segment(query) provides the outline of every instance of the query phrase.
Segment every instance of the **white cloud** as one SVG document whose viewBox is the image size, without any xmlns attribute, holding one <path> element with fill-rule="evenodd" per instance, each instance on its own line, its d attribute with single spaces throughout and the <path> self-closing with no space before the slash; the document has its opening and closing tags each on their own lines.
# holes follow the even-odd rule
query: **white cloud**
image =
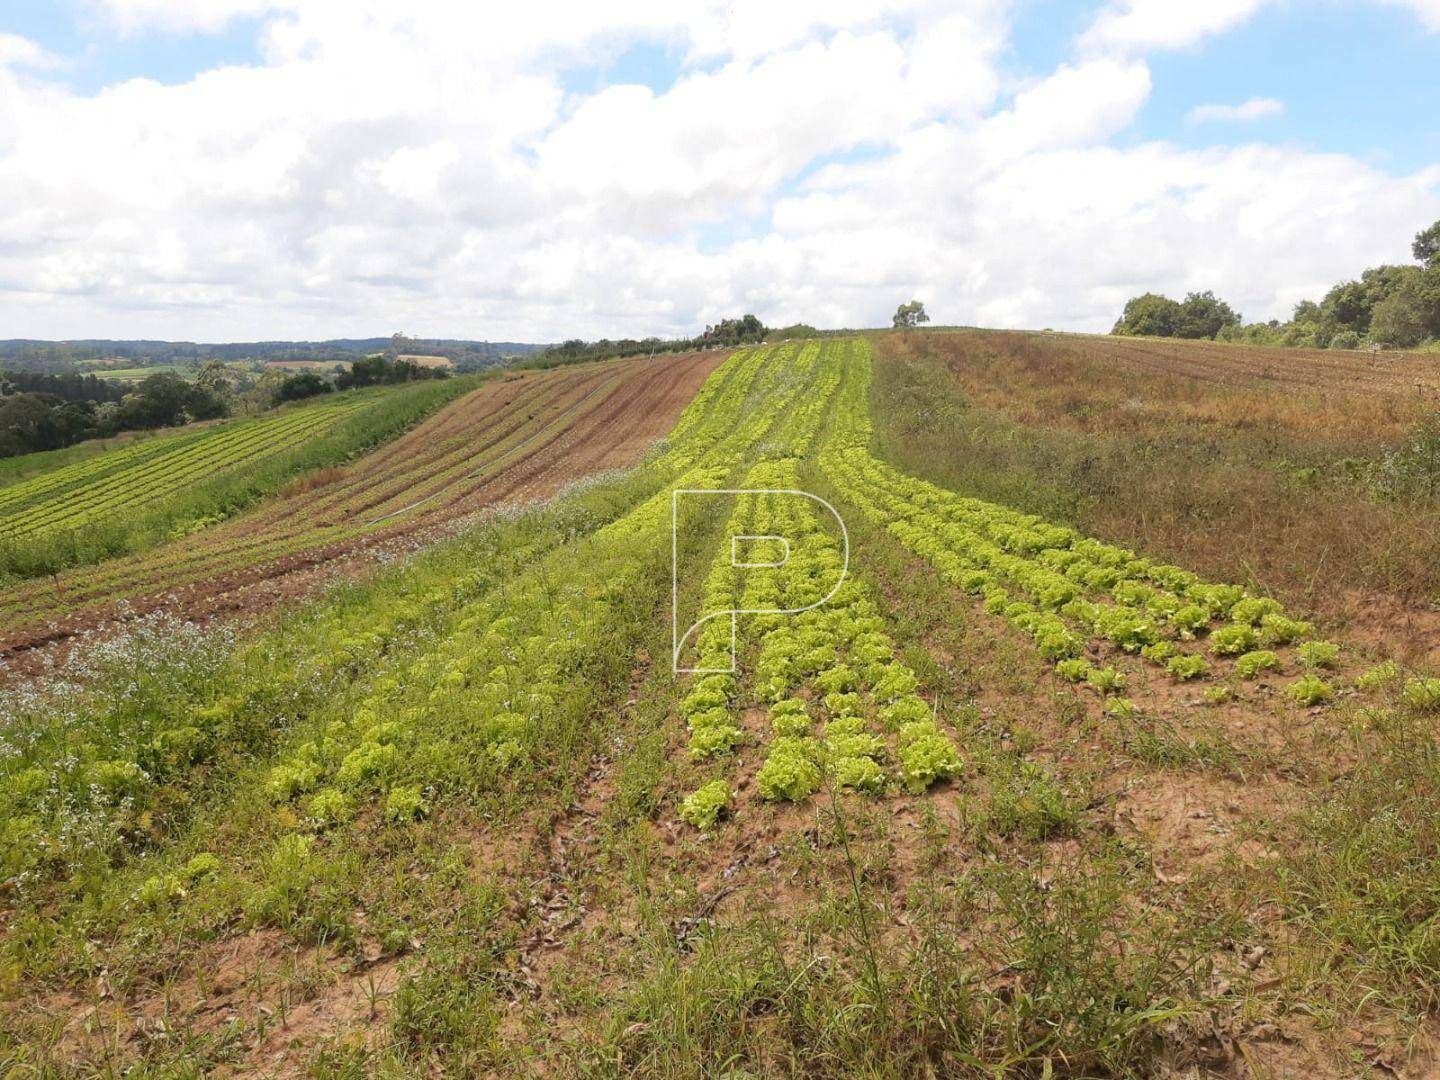
<svg viewBox="0 0 1440 1080">
<path fill-rule="evenodd" d="M 1079 39 L 1079 46 L 1086 51 L 1141 51 L 1155 49 L 1179 49 L 1193 46 L 1206 37 L 1232 29 L 1247 20 L 1265 4 L 1268 0 L 1206 0 L 1202 3 L 1180 2 L 1173 0 L 1117 0 L 1104 9 Z"/>
<path fill-rule="evenodd" d="M 1433 32 L 1440 32 L 1440 0 L 1382 0 L 1382 2 L 1408 9 L 1427 29 Z"/>
<path fill-rule="evenodd" d="M 1187 114 L 1186 119 L 1187 123 L 1194 124 L 1210 122 L 1251 122 L 1283 115 L 1286 107 L 1282 101 L 1272 98 L 1252 98 L 1238 105 L 1207 104 L 1194 107 Z"/>
<path fill-rule="evenodd" d="M 93 0 L 96 6 L 122 33 L 131 34 L 151 27 L 173 33 L 218 31 L 237 18 L 261 16 L 274 11 L 294 8 L 296 0 Z"/>
<path fill-rule="evenodd" d="M 48 52 L 29 39 L 14 34 L 0 33 L 0 66 L 25 67 L 42 70 L 53 69 L 63 66 L 61 59 Z"/>
<path fill-rule="evenodd" d="M 1125 54 L 1157 50 L 1186 49 L 1197 45 L 1205 39 L 1234 29 L 1250 19 L 1264 8 L 1275 5 L 1279 0 L 1205 0 L 1199 3 L 1188 0 L 1110 0 L 1075 42 L 1083 55 L 1100 52 Z M 1375 0 L 1379 5 L 1406 8 L 1430 31 L 1440 31 L 1440 0 Z"/>
<path fill-rule="evenodd" d="M 215 69 L 179 86 L 138 79 L 82 96 L 34 71 L 33 52 L 0 37 L 0 320 L 10 333 L 44 337 L 155 336 L 213 340 L 385 333 L 393 331 L 514 339 L 687 332 L 719 317 L 751 309 L 771 323 L 883 324 L 899 300 L 919 295 L 937 320 L 1103 330 L 1134 290 L 1213 288 L 1253 317 L 1286 313 L 1296 285 L 1319 287 L 1376 260 L 1402 258 L 1416 227 L 1440 215 L 1440 170 L 1396 177 L 1348 157 L 1287 148 L 1240 147 L 1191 152 L 1160 144 L 1117 146 L 1152 89 L 1139 42 L 1179 43 L 1219 27 L 1213 19 L 1178 35 L 1116 8 L 1102 42 L 1005 99 L 1005 12 L 994 0 L 803 3 L 532 0 L 528 5 L 460 5 L 438 0 L 287 0 L 285 6 L 237 1 L 105 0 L 116 23 L 137 32 L 203 30 L 264 9 L 263 65 Z M 577 92 L 562 71 L 606 66 L 636 42 L 664 46 L 687 60 L 672 85 Z"/>
</svg>

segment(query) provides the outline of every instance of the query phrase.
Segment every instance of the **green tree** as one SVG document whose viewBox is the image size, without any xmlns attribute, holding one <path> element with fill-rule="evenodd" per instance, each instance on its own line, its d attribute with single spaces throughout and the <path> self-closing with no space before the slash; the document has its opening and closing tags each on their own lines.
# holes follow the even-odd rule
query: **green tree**
<svg viewBox="0 0 1440 1080">
<path fill-rule="evenodd" d="M 1216 298 L 1212 291 L 1200 292 L 1190 292 L 1178 307 L 1174 331 L 1176 337 L 1196 339 L 1203 338 L 1213 339 L 1224 327 L 1239 324 L 1241 320 L 1239 315 L 1225 302 Z"/>
<path fill-rule="evenodd" d="M 1112 329 L 1111 334 L 1126 336 L 1153 336 L 1168 337 L 1175 336 L 1180 316 L 1181 304 L 1161 294 L 1147 293 L 1133 298 L 1126 303 L 1122 316 Z"/>
<path fill-rule="evenodd" d="M 194 380 L 194 384 L 220 397 L 227 398 L 232 394 L 234 387 L 234 380 L 230 369 L 224 362 L 212 359 L 206 361 L 199 366 Z"/>
<path fill-rule="evenodd" d="M 894 328 L 913 328 L 930 321 L 928 315 L 925 311 L 923 303 L 917 300 L 900 304 L 893 318 L 892 323 Z"/>
<path fill-rule="evenodd" d="M 332 392 L 333 388 L 327 380 L 312 370 L 288 376 L 279 386 L 275 395 L 277 402 L 291 401 Z"/>
<path fill-rule="evenodd" d="M 54 396 L 31 393 L 9 394 L 0 401 L 0 456 L 18 455 L 58 447 L 52 413 L 53 406 L 59 404 L 60 399 Z"/>
<path fill-rule="evenodd" d="M 118 415 L 122 427 L 131 430 L 173 426 L 184 423 L 187 418 L 186 405 L 190 395 L 191 385 L 181 376 L 168 372 L 151 375 L 141 381 L 134 392 L 126 395 L 121 403 Z"/>
<path fill-rule="evenodd" d="M 1416 234 L 1412 248 L 1412 252 L 1415 259 L 1431 269 L 1440 268 L 1440 219 L 1433 224 Z"/>
<path fill-rule="evenodd" d="M 1370 327 L 1370 337 L 1380 344 L 1403 348 L 1414 346 L 1431 337 L 1440 336 L 1440 265 L 1434 268 L 1408 276 L 1396 290 L 1375 306 Z"/>
</svg>

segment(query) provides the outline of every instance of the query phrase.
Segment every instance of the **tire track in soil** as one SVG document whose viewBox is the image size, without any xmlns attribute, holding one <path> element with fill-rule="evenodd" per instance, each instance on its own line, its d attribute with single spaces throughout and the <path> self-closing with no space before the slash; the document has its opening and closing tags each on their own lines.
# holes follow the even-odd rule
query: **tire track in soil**
<svg viewBox="0 0 1440 1080">
<path fill-rule="evenodd" d="M 718 351 L 654 360 L 637 359 L 537 372 L 487 383 L 396 440 L 347 466 L 343 478 L 315 489 L 269 500 L 251 513 L 202 534 L 96 567 L 0 590 L 0 658 L 11 677 L 30 675 L 59 659 L 76 635 L 107 632 L 133 618 L 161 612 L 194 621 L 251 616 L 312 590 L 338 574 L 360 574 L 388 550 L 424 544 L 464 525 L 467 519 L 490 508 L 544 500 L 575 479 L 637 463 L 651 444 L 666 435 L 707 377 L 730 353 Z M 421 497 L 438 464 L 447 475 L 427 504 L 366 529 L 354 516 Z M 325 513 L 339 513 L 345 524 L 315 528 Z M 288 542 L 301 547 L 268 559 L 265 550 Z M 366 496 L 378 485 L 388 493 L 381 502 Z M 506 461 L 524 440 L 523 454 Z M 195 574 L 193 580 L 175 581 L 180 574 Z"/>
</svg>

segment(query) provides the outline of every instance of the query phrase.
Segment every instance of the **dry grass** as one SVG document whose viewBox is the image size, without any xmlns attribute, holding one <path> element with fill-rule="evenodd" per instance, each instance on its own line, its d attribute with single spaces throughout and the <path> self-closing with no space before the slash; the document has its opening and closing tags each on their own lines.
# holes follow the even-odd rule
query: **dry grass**
<svg viewBox="0 0 1440 1080">
<path fill-rule="evenodd" d="M 1195 569 L 1218 580 L 1250 581 L 1292 603 L 1347 623 L 1373 618 L 1374 610 L 1422 612 L 1440 592 L 1440 508 L 1433 499 L 1396 500 L 1377 493 L 1373 479 L 1380 464 L 1435 405 L 1413 389 L 1409 396 L 1347 384 L 1310 386 L 1257 375 L 1242 378 L 1242 362 L 1254 364 L 1244 347 L 1227 347 L 1239 357 L 1228 383 L 1172 371 L 1154 341 L 1138 354 L 1123 344 L 1112 350 L 1100 339 L 989 332 L 883 335 L 876 342 L 878 360 L 874 398 L 880 452 L 901 467 L 940 484 L 1074 523 L 1087 531 Z"/>
<path fill-rule="evenodd" d="M 301 477 L 280 491 L 281 497 L 292 497 L 318 490 L 336 482 L 345 476 L 345 469 L 338 467 L 329 467 L 312 472 Z"/>
</svg>

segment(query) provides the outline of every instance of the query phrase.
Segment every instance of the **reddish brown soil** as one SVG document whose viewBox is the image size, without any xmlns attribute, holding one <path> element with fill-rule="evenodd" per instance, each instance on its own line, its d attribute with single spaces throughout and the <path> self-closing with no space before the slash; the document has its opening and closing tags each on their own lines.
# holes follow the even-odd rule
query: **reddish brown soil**
<svg viewBox="0 0 1440 1080">
<path fill-rule="evenodd" d="M 666 434 L 705 379 L 727 355 L 718 351 L 657 360 L 627 360 L 512 375 L 483 385 L 400 438 L 342 469 L 327 470 L 241 517 L 204 532 L 131 557 L 0 590 L 0 657 L 18 672 L 37 667 L 73 636 L 158 611 L 193 620 L 251 614 L 308 591 L 335 575 L 359 573 L 382 553 L 407 550 L 446 534 L 489 507 L 524 504 L 548 498 L 575 479 L 635 464 L 653 442 Z"/>
</svg>

